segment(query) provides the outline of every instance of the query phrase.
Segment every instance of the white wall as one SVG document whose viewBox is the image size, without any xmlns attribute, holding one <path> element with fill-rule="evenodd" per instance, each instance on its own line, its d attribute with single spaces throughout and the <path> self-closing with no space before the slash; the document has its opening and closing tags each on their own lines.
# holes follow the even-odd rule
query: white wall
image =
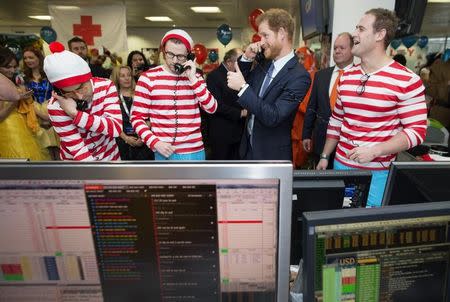
<svg viewBox="0 0 450 302">
<path fill-rule="evenodd" d="M 334 41 L 339 33 L 344 32 L 348 32 L 352 33 L 354 31 L 357 24 L 365 12 L 373 8 L 385 8 L 390 10 L 394 10 L 395 6 L 395 0 L 366 0 L 362 1 L 348 0 L 334 0 L 333 3 L 334 10 L 329 14 L 333 13 L 332 20 L 333 24 L 332 33 L 332 42 L 331 51 L 334 45 Z M 330 66 L 334 65 L 332 55 L 330 55 Z M 359 58 L 355 58 L 355 62 L 359 62 Z"/>
</svg>

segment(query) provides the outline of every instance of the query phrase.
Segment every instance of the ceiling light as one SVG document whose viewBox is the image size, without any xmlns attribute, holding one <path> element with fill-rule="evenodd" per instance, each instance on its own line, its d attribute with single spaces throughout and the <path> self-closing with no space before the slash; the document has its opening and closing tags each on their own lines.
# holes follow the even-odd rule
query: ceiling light
<svg viewBox="0 0 450 302">
<path fill-rule="evenodd" d="M 190 7 L 191 9 L 192 10 L 197 13 L 220 13 L 221 11 L 219 7 L 215 6 L 199 6 L 197 7 Z"/>
<path fill-rule="evenodd" d="M 30 18 L 40 20 L 51 20 L 52 18 L 51 16 L 47 15 L 38 15 L 34 16 L 27 16 Z"/>
<path fill-rule="evenodd" d="M 148 16 L 150 17 L 145 17 L 145 19 L 146 19 L 153 22 L 169 22 L 173 21 L 170 17 L 166 16 Z"/>
<path fill-rule="evenodd" d="M 450 1 L 450 0 L 428 0 L 429 3 L 449 3 Z"/>
<path fill-rule="evenodd" d="M 68 6 L 62 5 L 58 5 L 53 7 L 57 8 L 55 9 L 66 10 L 78 10 L 81 8 L 77 6 Z"/>
</svg>

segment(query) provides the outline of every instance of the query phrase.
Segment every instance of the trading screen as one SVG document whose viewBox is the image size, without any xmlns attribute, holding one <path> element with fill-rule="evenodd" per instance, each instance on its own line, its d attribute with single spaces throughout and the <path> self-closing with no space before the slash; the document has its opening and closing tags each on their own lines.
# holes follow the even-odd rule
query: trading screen
<svg viewBox="0 0 450 302">
<path fill-rule="evenodd" d="M 317 226 L 316 230 L 316 256 L 315 289 L 316 297 L 324 302 L 331 301 L 394 301 L 398 302 L 407 301 L 446 301 L 450 250 L 448 229 L 450 221 L 450 216 L 392 220 Z"/>
<path fill-rule="evenodd" d="M 279 181 L 275 179 L 259 180 L 172 180 L 144 181 L 140 180 L 52 181 L 3 181 L 0 187 L 0 295 L 2 301 L 132 301 L 227 301 L 254 300 L 275 301 L 276 294 Z"/>
</svg>

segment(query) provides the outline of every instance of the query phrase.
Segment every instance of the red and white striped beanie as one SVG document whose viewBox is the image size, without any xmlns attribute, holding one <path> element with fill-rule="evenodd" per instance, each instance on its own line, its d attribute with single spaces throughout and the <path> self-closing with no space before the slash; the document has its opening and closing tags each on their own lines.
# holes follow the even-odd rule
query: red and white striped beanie
<svg viewBox="0 0 450 302">
<path fill-rule="evenodd" d="M 58 88 L 62 88 L 83 83 L 91 79 L 92 77 L 90 68 L 86 61 L 76 54 L 66 50 L 62 44 L 58 42 L 53 42 L 48 46 L 53 54 L 45 56 L 43 69 L 46 74 L 49 81 Z"/>
<path fill-rule="evenodd" d="M 189 53 L 192 49 L 194 45 L 193 39 L 191 37 L 186 31 L 179 29 L 174 29 L 169 31 L 163 36 L 163 37 L 161 41 L 161 47 L 165 47 L 164 46 L 168 40 L 172 39 L 176 39 L 181 41 L 185 46 Z"/>
</svg>

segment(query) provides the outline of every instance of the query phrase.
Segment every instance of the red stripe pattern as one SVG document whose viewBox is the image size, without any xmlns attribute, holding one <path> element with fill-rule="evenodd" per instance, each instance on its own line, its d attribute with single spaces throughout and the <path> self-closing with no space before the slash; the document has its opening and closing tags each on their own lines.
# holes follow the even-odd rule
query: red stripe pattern
<svg viewBox="0 0 450 302">
<path fill-rule="evenodd" d="M 60 139 L 60 156 L 62 160 L 92 161 L 101 160 L 99 161 L 120 160 L 120 155 L 115 140 L 122 131 L 122 118 L 117 91 L 115 86 L 110 80 L 101 78 L 92 78 L 91 82 L 93 86 L 93 100 L 88 109 L 83 112 L 79 111 L 74 120 L 62 109 L 57 101 L 51 99 L 48 106 L 48 111 L 51 122 Z"/>
<path fill-rule="evenodd" d="M 364 169 L 380 170 L 388 168 L 391 161 L 395 160 L 396 154 L 389 155 L 376 158 L 371 162 L 366 164 L 360 164 L 347 158 L 347 152 L 358 146 L 371 147 L 381 142 L 385 142 L 401 131 L 406 135 L 410 148 L 422 143 L 426 135 L 427 119 L 427 112 L 423 85 L 421 79 L 410 70 L 394 61 L 371 75 L 366 83 L 364 93 L 358 95 L 356 91 L 361 84 L 360 80 L 364 73 L 360 65 L 356 65 L 344 73 L 340 81 L 338 89 L 338 98 L 328 126 L 327 137 L 339 140 L 336 151 L 336 159 L 347 166 Z"/>
<path fill-rule="evenodd" d="M 201 120 L 199 106 L 208 113 L 214 113 L 217 108 L 217 102 L 207 89 L 204 81 L 202 77 L 198 75 L 196 84 L 191 84 L 187 77 L 174 75 L 166 71 L 162 66 L 158 66 L 144 73 L 139 79 L 136 86 L 134 99 L 131 114 L 131 122 L 136 132 L 149 147 L 154 150 L 154 145 L 159 141 L 171 143 L 176 149 L 175 153 L 182 154 L 194 153 L 203 150 L 203 143 L 200 128 Z M 150 127 L 145 121 L 150 121 Z M 173 139 L 175 135 L 175 142 Z"/>
</svg>

